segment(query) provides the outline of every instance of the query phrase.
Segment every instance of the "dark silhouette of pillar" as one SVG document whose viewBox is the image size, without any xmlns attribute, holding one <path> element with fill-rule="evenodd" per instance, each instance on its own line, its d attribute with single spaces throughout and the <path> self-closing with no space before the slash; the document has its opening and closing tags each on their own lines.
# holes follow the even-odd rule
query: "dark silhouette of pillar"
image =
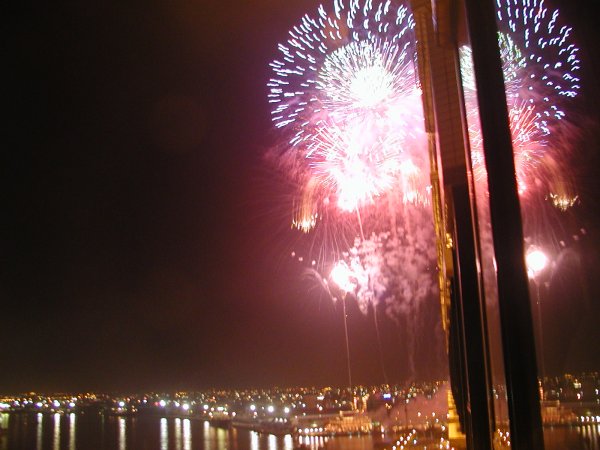
<svg viewBox="0 0 600 450">
<path fill-rule="evenodd" d="M 519 450 L 536 450 L 544 448 L 543 441 L 532 316 L 524 254 L 523 233 L 504 84 L 498 41 L 498 34 L 493 0 L 465 0 L 467 25 L 472 51 L 484 152 L 486 162 L 492 230 L 496 262 L 500 315 L 505 371 L 507 386 L 512 448 Z"/>
</svg>

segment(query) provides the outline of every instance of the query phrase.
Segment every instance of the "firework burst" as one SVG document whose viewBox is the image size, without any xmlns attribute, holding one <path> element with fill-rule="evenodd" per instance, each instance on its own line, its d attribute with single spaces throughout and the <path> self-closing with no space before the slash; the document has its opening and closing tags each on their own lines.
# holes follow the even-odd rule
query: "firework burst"
<svg viewBox="0 0 600 450">
<path fill-rule="evenodd" d="M 295 221 L 304 232 L 315 226 L 320 210 L 331 205 L 347 211 L 354 210 L 360 206 L 373 204 L 376 198 L 405 183 L 396 182 L 403 176 L 402 168 L 423 140 L 422 112 L 414 65 L 414 23 L 406 7 L 393 5 L 391 1 L 374 4 L 371 0 L 360 6 L 358 1 L 351 2 L 346 8 L 341 1 L 335 1 L 333 11 L 328 14 L 322 5 L 315 18 L 305 15 L 299 24 L 291 30 L 287 42 L 279 45 L 280 58 L 270 63 L 275 76 L 268 83 L 269 90 L 268 99 L 272 106 L 272 116 L 275 126 L 280 129 L 287 141 L 282 157 L 294 171 L 302 173 L 309 195 L 301 195 L 305 199 L 310 198 L 311 206 L 303 200 L 299 219 Z"/>
<path fill-rule="evenodd" d="M 369 304 L 375 305 L 395 296 L 384 284 L 391 284 L 391 276 L 380 276 L 398 269 L 389 256 L 385 258 L 380 247 L 391 240 L 381 236 L 394 236 L 394 242 L 398 242 L 399 225 L 413 218 L 409 209 L 429 210 L 429 164 L 421 97 L 416 75 L 414 21 L 408 9 L 393 2 L 352 1 L 347 5 L 335 0 L 330 14 L 321 6 L 316 17 L 304 16 L 299 25 L 293 28 L 286 43 L 279 45 L 280 57 L 271 63 L 274 76 L 268 83 L 273 122 L 287 142 L 275 154 L 279 167 L 298 183 L 298 194 L 293 206 L 292 227 L 312 235 L 306 254 L 318 262 L 311 267 L 311 273 L 330 273 L 333 267 L 345 267 L 352 272 L 355 285 L 351 296 L 357 299 L 361 310 L 365 313 Z M 426 214 L 428 221 L 420 226 L 433 230 L 431 216 Z M 411 289 L 404 289 L 403 295 L 412 295 Z M 330 279 L 329 274 L 318 279 Z"/>
<path fill-rule="evenodd" d="M 430 196 L 428 141 L 425 133 L 421 94 L 416 75 L 414 22 L 407 8 L 389 1 L 380 2 L 352 0 L 346 6 L 340 1 L 334 1 L 334 10 L 329 13 L 321 6 L 315 19 L 304 15 L 300 24 L 292 29 L 287 43 L 279 45 L 280 57 L 271 64 L 274 76 L 268 83 L 273 122 L 286 143 L 273 153 L 280 169 L 298 184 L 298 194 L 293 206 L 293 227 L 307 234 L 299 243 L 303 248 L 292 256 L 304 267 L 304 278 L 333 300 L 354 301 L 365 317 L 372 311 L 383 374 L 387 378 L 380 338 L 378 315 L 382 313 L 405 330 L 409 360 L 407 365 L 414 375 L 416 346 L 412 339 L 425 321 L 420 313 L 422 304 L 436 297 L 435 247 Z"/>
</svg>

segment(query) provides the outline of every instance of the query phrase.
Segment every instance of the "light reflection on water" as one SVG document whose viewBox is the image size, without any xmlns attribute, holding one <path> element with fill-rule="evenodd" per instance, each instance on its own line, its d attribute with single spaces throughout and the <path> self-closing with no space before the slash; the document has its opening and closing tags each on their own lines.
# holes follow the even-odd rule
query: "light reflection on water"
<svg viewBox="0 0 600 450">
<path fill-rule="evenodd" d="M 181 423 L 181 419 L 179 418 L 175 418 L 174 423 L 175 448 L 175 450 L 182 450 L 182 442 Z"/>
<path fill-rule="evenodd" d="M 304 446 L 311 450 L 316 450 L 324 447 L 329 438 L 321 436 L 300 436 L 299 443 Z"/>
<path fill-rule="evenodd" d="M 75 444 L 76 442 L 75 438 L 76 416 L 73 412 L 69 416 L 69 450 L 73 450 L 77 449 Z"/>
<path fill-rule="evenodd" d="M 8 432 L 8 414 L 0 414 L 0 448 L 4 448 L 7 444 L 7 436 L 6 436 Z"/>
<path fill-rule="evenodd" d="M 191 423 L 189 419 L 184 419 L 183 422 L 183 450 L 191 450 L 192 448 Z"/>
<path fill-rule="evenodd" d="M 158 448 L 165 450 L 293 450 L 296 443 L 312 450 L 323 449 L 334 450 L 341 449 L 371 450 L 375 447 L 371 436 L 330 438 L 320 437 L 304 437 L 295 443 L 291 435 L 279 436 L 241 429 L 226 429 L 211 426 L 208 422 L 186 418 L 134 417 L 113 417 L 94 414 L 14 414 L 0 413 L 0 450 L 8 450 L 16 448 L 29 448 L 39 450 L 68 450 L 96 448 L 103 450 L 135 450 L 139 448 Z M 546 450 L 600 450 L 600 424 L 583 426 L 548 428 L 544 430 Z"/>
<path fill-rule="evenodd" d="M 119 450 L 126 450 L 127 445 L 126 438 L 126 428 L 127 424 L 126 423 L 125 418 L 121 417 L 118 420 L 119 425 L 118 430 L 119 428 L 119 437 L 118 442 L 119 446 Z"/>
<path fill-rule="evenodd" d="M 277 448 L 277 439 L 275 435 L 269 435 L 268 442 L 268 450 L 276 450 Z"/>
<path fill-rule="evenodd" d="M 36 448 L 37 450 L 41 450 L 42 449 L 43 429 L 43 415 L 40 413 L 38 413 L 36 419 L 37 417 L 37 423 L 36 444 Z"/>
<path fill-rule="evenodd" d="M 250 434 L 250 444 L 251 442 L 250 450 L 258 450 L 259 448 L 259 436 L 257 432 L 253 431 L 251 431 Z"/>
<path fill-rule="evenodd" d="M 161 418 L 160 421 L 160 449 L 163 450 L 168 450 L 168 423 L 166 418 Z"/>
<path fill-rule="evenodd" d="M 228 448 L 228 441 L 227 437 L 222 433 L 222 429 L 210 426 L 210 423 L 207 421 L 203 421 L 203 446 L 198 447 L 207 450 L 211 450 L 215 449 L 219 450 Z"/>
<path fill-rule="evenodd" d="M 54 420 L 53 441 L 53 450 L 60 450 L 60 437 L 61 429 L 60 431 L 61 419 L 61 415 L 57 413 L 55 414 L 54 415 Z"/>
<path fill-rule="evenodd" d="M 546 428 L 544 431 L 544 441 L 546 450 L 600 450 L 600 425 L 584 425 L 586 426 L 568 427 L 562 427 Z"/>
<path fill-rule="evenodd" d="M 587 426 L 583 427 L 583 436 L 585 440 L 589 443 L 589 450 L 600 450 L 600 425 L 593 426 L 592 424 Z"/>
</svg>

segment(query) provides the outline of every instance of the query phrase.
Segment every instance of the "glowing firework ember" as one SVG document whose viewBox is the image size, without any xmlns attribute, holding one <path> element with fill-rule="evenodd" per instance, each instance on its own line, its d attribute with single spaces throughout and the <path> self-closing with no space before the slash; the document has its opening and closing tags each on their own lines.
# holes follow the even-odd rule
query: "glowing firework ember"
<svg viewBox="0 0 600 450">
<path fill-rule="evenodd" d="M 305 231 L 314 226 L 322 202 L 332 197 L 341 210 L 355 210 L 358 206 L 372 203 L 375 198 L 395 188 L 410 185 L 414 187 L 422 183 L 398 182 L 404 175 L 402 168 L 409 161 L 421 161 L 411 154 L 423 147 L 423 114 L 414 65 L 414 23 L 406 7 L 393 5 L 391 1 L 376 4 L 368 0 L 362 7 L 357 0 L 347 6 L 336 0 L 333 13 L 328 14 L 323 6 L 319 7 L 316 19 L 305 15 L 299 25 L 290 30 L 288 42 L 279 45 L 280 58 L 270 64 L 276 76 L 269 81 L 268 101 L 272 104 L 272 117 L 276 127 L 280 129 L 288 141 L 282 157 L 304 183 L 310 194 L 302 195 L 303 201 L 295 221 L 297 227 Z M 425 197 L 410 193 L 404 197 L 410 202 Z"/>
<path fill-rule="evenodd" d="M 569 40 L 571 28 L 559 24 L 557 11 L 550 11 L 544 7 L 544 1 L 498 0 L 499 45 L 501 52 L 511 133 L 512 133 L 515 166 L 519 192 L 523 194 L 540 185 L 556 167 L 565 166 L 556 162 L 563 159 L 564 148 L 558 148 L 552 135 L 561 131 L 560 126 L 566 116 L 562 106 L 567 104 L 569 99 L 575 97 L 579 89 L 577 49 Z M 461 67 L 472 148 L 472 159 L 476 178 L 486 178 L 481 145 L 481 139 L 476 106 L 476 93 L 469 47 L 461 47 Z"/>
</svg>

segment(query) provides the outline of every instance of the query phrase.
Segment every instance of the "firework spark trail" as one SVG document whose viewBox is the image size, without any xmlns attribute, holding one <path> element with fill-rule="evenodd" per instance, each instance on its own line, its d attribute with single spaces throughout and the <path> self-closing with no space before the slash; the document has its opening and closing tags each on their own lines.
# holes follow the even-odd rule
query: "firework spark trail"
<svg viewBox="0 0 600 450">
<path fill-rule="evenodd" d="M 436 258 L 433 225 L 425 226 L 432 223 L 431 211 L 428 207 L 414 206 L 406 209 L 402 215 L 397 218 L 397 227 L 395 232 L 387 231 L 374 232 L 365 239 L 355 239 L 355 245 L 342 255 L 341 259 L 337 261 L 335 267 L 343 267 L 349 284 L 344 290 L 355 298 L 359 308 L 366 316 L 372 307 L 378 341 L 380 342 L 379 328 L 377 314 L 381 309 L 391 319 L 404 329 L 408 362 L 407 366 L 413 376 L 417 373 L 415 358 L 418 350 L 415 337 L 427 332 L 422 305 L 428 300 L 432 300 L 438 295 L 436 279 Z M 383 362 L 383 355 L 380 347 L 380 360 L 385 378 L 385 366 Z"/>
<path fill-rule="evenodd" d="M 327 294 L 334 302 L 342 301 L 340 289 L 346 301 L 355 301 L 360 311 L 366 316 L 372 313 L 374 322 L 381 368 L 385 380 L 387 377 L 379 327 L 379 317 L 382 313 L 398 325 L 407 353 L 407 367 L 413 377 L 418 373 L 416 358 L 418 351 L 416 336 L 421 336 L 429 330 L 425 315 L 432 313 L 422 305 L 435 305 L 435 299 L 438 294 L 436 278 L 437 269 L 432 212 L 427 205 L 411 205 L 404 208 L 393 221 L 396 225 L 394 230 L 390 229 L 392 221 L 381 214 L 370 218 L 365 223 L 370 231 L 366 238 L 355 237 L 354 244 L 336 258 L 333 254 L 327 263 L 321 264 L 312 261 L 309 269 L 305 269 L 304 273 L 312 278 L 314 287 Z M 335 282 L 333 273 L 335 267 L 343 268 L 342 286 Z M 298 262 L 309 261 L 306 257 Z"/>
</svg>

